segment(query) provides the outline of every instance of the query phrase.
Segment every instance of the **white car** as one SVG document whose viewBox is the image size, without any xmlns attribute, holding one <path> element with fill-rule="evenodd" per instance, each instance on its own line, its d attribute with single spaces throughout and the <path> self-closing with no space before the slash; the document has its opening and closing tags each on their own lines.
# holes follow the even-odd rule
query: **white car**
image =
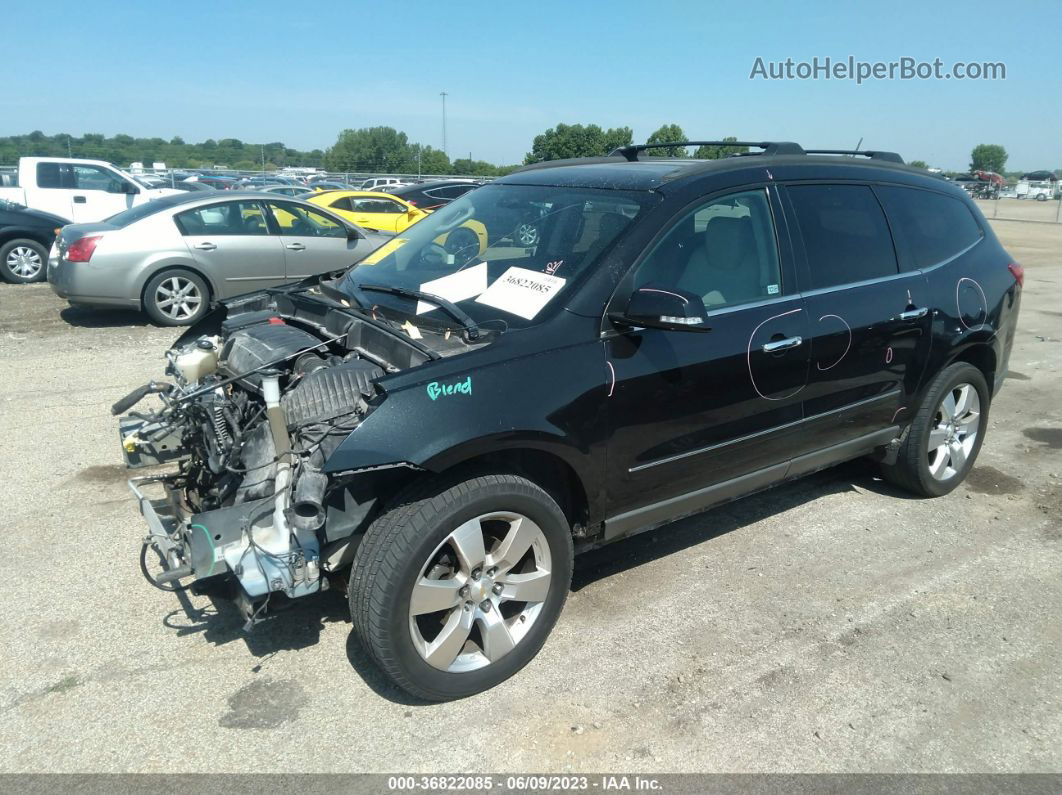
<svg viewBox="0 0 1062 795">
<path fill-rule="evenodd" d="M 376 190 L 385 186 L 397 186 L 405 183 L 401 179 L 394 177 L 378 177 L 366 179 L 357 189 L 365 191 Z"/>
<path fill-rule="evenodd" d="M 19 161 L 16 185 L 9 187 L 0 187 L 0 197 L 27 207 L 72 219 L 73 223 L 86 223 L 100 221 L 113 215 L 156 198 L 181 192 L 168 188 L 152 188 L 140 183 L 131 175 L 104 161 L 62 158 L 22 157 Z"/>
</svg>

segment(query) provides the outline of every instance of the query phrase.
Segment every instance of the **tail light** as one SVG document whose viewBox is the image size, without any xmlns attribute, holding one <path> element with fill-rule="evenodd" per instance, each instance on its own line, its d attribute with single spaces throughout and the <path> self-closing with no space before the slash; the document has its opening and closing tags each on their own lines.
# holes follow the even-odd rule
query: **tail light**
<svg viewBox="0 0 1062 795">
<path fill-rule="evenodd" d="M 68 262 L 89 262 L 99 241 L 103 237 L 98 235 L 80 238 L 68 246 L 67 251 L 66 258 Z"/>
<path fill-rule="evenodd" d="M 1023 287 L 1024 281 L 1024 269 L 1020 264 L 1014 263 L 1008 264 L 1008 269 L 1013 276 L 1019 287 Z"/>
<path fill-rule="evenodd" d="M 413 200 L 407 200 L 407 203 L 413 206 L 417 206 L 417 202 Z"/>
</svg>

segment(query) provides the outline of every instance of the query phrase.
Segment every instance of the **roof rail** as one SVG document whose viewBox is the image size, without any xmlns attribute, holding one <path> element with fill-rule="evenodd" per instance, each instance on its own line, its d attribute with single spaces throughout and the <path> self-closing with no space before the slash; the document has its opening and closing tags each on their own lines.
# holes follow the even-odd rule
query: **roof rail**
<svg viewBox="0 0 1062 795">
<path fill-rule="evenodd" d="M 619 147 L 610 152 L 610 156 L 622 156 L 631 162 L 636 162 L 640 152 L 652 149 L 660 149 L 676 147 L 701 146 L 754 147 L 762 150 L 763 155 L 789 155 L 804 154 L 805 150 L 798 144 L 791 142 L 758 142 L 736 141 L 675 141 L 630 145 Z"/>
<path fill-rule="evenodd" d="M 876 160 L 904 164 L 904 160 L 898 153 L 885 151 L 869 150 L 856 150 L 808 149 L 805 154 L 824 154 L 831 155 L 864 156 Z"/>
</svg>

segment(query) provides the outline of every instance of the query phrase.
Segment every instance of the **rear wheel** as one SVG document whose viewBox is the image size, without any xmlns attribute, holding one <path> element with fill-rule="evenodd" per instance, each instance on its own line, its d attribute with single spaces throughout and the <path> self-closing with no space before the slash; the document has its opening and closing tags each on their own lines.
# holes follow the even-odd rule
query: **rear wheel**
<svg viewBox="0 0 1062 795">
<path fill-rule="evenodd" d="M 980 370 L 967 363 L 955 363 L 941 372 L 930 387 L 893 465 L 883 466 L 883 475 L 893 483 L 922 496 L 941 496 L 950 492 L 962 482 L 972 467 L 981 447 L 987 426 L 990 395 L 986 380 Z"/>
<path fill-rule="evenodd" d="M 570 585 L 573 552 L 569 525 L 555 501 L 531 481 L 513 475 L 487 475 L 452 484 L 438 483 L 406 496 L 371 525 L 357 551 L 352 570 L 349 597 L 354 630 L 377 663 L 395 683 L 417 697 L 436 702 L 464 697 L 488 689 L 514 674 L 537 654 L 559 615 Z"/>
<path fill-rule="evenodd" d="M 182 269 L 172 269 L 158 274 L 149 281 L 145 288 L 143 299 L 144 310 L 155 323 L 165 326 L 176 326 L 189 325 L 197 321 L 207 312 L 209 305 L 209 288 L 200 276 L 190 271 Z"/>
<path fill-rule="evenodd" d="M 14 239 L 0 247 L 0 275 L 5 280 L 12 283 L 28 283 L 45 280 L 48 255 L 47 250 L 39 242 L 28 239 Z"/>
</svg>

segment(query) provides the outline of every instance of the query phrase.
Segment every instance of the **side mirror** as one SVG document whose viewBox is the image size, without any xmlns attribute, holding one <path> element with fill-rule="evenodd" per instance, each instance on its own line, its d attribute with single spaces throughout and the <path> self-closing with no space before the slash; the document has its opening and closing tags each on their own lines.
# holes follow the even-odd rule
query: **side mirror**
<svg viewBox="0 0 1062 795">
<path fill-rule="evenodd" d="M 348 241 L 355 241 L 361 239 L 362 235 L 354 227 L 348 226 L 346 228 L 346 237 Z"/>
<path fill-rule="evenodd" d="M 123 189 L 119 192 L 130 195 L 137 194 L 140 192 L 137 186 L 130 182 L 123 182 Z"/>
<path fill-rule="evenodd" d="M 610 313 L 609 317 L 612 322 L 619 326 L 654 328 L 670 330 L 704 332 L 712 330 L 705 326 L 706 312 L 702 298 L 695 294 L 676 288 L 661 288 L 646 286 L 637 289 L 633 292 L 623 313 Z"/>
</svg>

